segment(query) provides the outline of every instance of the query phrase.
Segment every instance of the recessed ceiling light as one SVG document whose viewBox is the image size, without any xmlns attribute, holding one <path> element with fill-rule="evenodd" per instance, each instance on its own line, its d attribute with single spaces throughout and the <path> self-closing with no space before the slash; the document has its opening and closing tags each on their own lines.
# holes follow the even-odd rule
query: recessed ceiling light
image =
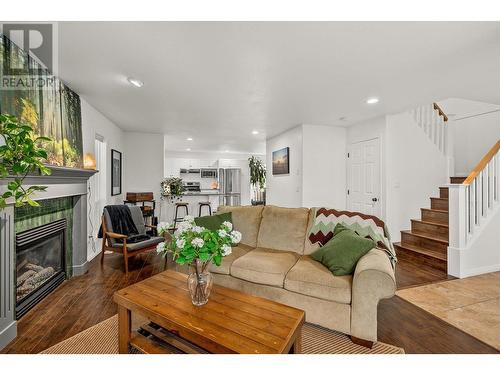
<svg viewBox="0 0 500 375">
<path fill-rule="evenodd" d="M 372 98 L 370 98 L 366 100 L 366 103 L 369 104 L 375 104 L 379 102 L 379 99 L 374 97 Z"/>
<path fill-rule="evenodd" d="M 255 130 L 254 131 L 253 129 L 252 134 L 255 135 L 259 134 L 259 131 Z"/>
<path fill-rule="evenodd" d="M 193 141 L 193 138 L 189 137 L 185 140 L 189 141 Z"/>
<path fill-rule="evenodd" d="M 128 80 L 128 82 L 132 85 L 138 88 L 141 88 L 144 84 L 143 82 L 135 78 L 130 77 L 126 79 Z"/>
<path fill-rule="evenodd" d="M 190 148 L 186 148 L 186 151 L 191 151 L 191 149 Z"/>
</svg>

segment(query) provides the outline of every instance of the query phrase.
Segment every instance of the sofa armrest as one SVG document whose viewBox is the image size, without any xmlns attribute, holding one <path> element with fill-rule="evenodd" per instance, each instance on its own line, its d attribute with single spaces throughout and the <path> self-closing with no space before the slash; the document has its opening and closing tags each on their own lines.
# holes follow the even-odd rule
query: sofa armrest
<svg viewBox="0 0 500 375">
<path fill-rule="evenodd" d="M 375 342 L 377 341 L 377 307 L 380 300 L 386 298 L 390 298 L 395 294 L 396 288 L 395 274 L 390 261 L 388 257 L 384 251 L 376 248 L 371 250 L 359 260 L 354 273 L 352 287 L 351 320 L 351 335 L 364 340 Z"/>
</svg>

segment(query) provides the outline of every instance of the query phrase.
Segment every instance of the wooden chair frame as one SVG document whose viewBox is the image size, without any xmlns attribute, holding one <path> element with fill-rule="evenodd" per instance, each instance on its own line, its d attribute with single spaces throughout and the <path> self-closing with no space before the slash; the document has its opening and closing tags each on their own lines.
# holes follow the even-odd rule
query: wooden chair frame
<svg viewBox="0 0 500 375">
<path fill-rule="evenodd" d="M 118 253 L 122 254 L 124 258 L 124 266 L 125 274 L 128 275 L 128 259 L 138 254 L 142 253 L 156 249 L 157 244 L 152 245 L 139 249 L 131 251 L 128 250 L 126 240 L 127 240 L 127 236 L 109 231 L 108 232 L 104 216 L 103 214 L 101 218 L 103 235 L 102 242 L 101 261 L 101 265 L 103 264 L 105 252 L 107 250 Z M 113 247 L 111 243 L 110 239 L 123 239 L 123 243 L 121 247 Z M 156 226 L 145 224 L 145 226 L 149 228 L 156 229 Z"/>
</svg>

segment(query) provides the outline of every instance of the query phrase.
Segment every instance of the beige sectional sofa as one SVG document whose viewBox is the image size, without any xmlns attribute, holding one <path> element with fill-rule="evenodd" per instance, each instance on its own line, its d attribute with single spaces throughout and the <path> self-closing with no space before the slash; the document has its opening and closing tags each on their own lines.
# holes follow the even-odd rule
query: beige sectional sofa
<svg viewBox="0 0 500 375">
<path fill-rule="evenodd" d="M 220 267 L 210 266 L 217 284 L 236 289 L 302 309 L 306 312 L 306 321 L 351 335 L 354 341 L 369 345 L 377 340 L 377 306 L 380 299 L 392 297 L 396 290 L 395 274 L 388 257 L 383 251 L 375 248 L 359 260 L 353 276 L 334 276 L 325 266 L 308 256 L 319 247 L 311 244 L 308 238 L 309 229 L 313 225 L 315 210 L 303 208 L 284 208 L 273 206 L 224 206 L 218 208 L 218 213 L 232 212 L 233 227 L 242 233 L 242 240 L 229 256 L 225 257 Z"/>
</svg>

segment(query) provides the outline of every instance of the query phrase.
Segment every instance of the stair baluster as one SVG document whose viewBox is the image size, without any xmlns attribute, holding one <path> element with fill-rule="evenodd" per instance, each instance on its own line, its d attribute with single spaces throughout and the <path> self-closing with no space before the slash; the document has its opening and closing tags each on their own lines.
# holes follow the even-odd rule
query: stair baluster
<svg viewBox="0 0 500 375">
<path fill-rule="evenodd" d="M 450 184 L 450 218 L 452 211 L 456 217 L 450 221 L 450 247 L 458 249 L 466 248 L 468 243 L 472 241 L 478 229 L 491 215 L 492 211 L 500 208 L 499 202 L 500 190 L 499 182 L 500 170 L 499 159 L 500 139 L 496 143 L 463 182 L 459 184 Z M 460 225 L 460 221 L 466 221 L 466 226 Z"/>
</svg>

